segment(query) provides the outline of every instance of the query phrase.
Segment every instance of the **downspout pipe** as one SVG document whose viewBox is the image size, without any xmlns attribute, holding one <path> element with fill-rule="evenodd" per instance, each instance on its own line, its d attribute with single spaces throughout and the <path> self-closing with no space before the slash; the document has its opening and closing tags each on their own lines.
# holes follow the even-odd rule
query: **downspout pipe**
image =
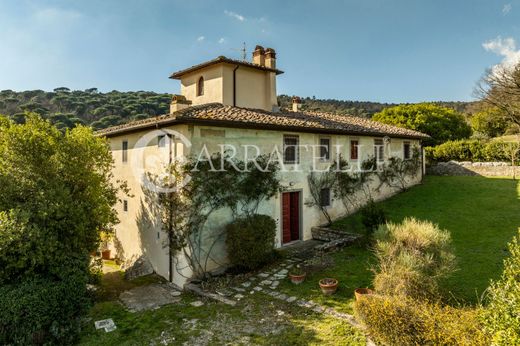
<svg viewBox="0 0 520 346">
<path fill-rule="evenodd" d="M 238 65 L 237 64 L 233 70 L 233 106 L 236 107 L 236 72 L 240 66 Z"/>
</svg>

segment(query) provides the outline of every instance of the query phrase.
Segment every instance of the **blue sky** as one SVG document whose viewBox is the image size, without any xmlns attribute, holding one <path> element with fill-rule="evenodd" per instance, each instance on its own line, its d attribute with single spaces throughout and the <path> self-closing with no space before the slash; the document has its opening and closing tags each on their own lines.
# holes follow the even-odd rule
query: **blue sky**
<svg viewBox="0 0 520 346">
<path fill-rule="evenodd" d="M 278 67 L 286 72 L 278 78 L 278 93 L 325 98 L 387 102 L 414 102 L 434 100 L 471 100 L 474 86 L 485 70 L 496 64 L 517 61 L 520 55 L 520 1 L 454 0 L 276 1 L 260 1 L 86 0 L 82 1 L 68 0 L 0 0 L 0 89 L 24 90 L 29 89 L 50 90 L 63 85 L 76 90 L 97 87 L 102 91 L 117 90 L 147 90 L 172 93 L 178 92 L 179 84 L 167 78 L 169 73 L 220 55 L 239 58 L 238 49 L 245 40 L 249 54 L 256 44 L 275 48 L 278 54 Z"/>
</svg>

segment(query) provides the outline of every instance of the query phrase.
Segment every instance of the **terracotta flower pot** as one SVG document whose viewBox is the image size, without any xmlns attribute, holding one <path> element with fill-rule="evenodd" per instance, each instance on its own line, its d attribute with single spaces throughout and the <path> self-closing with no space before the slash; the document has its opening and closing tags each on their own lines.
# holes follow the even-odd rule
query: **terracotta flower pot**
<svg viewBox="0 0 520 346">
<path fill-rule="evenodd" d="M 362 298 L 373 294 L 373 290 L 372 290 L 368 288 L 358 288 L 354 290 L 356 302 L 357 301 L 358 301 L 362 299 Z"/>
<path fill-rule="evenodd" d="M 337 289 L 338 285 L 338 280 L 331 278 L 324 278 L 319 281 L 319 284 L 323 294 L 327 295 L 331 295 L 335 293 Z"/>
<path fill-rule="evenodd" d="M 107 249 L 109 250 L 104 250 L 101 252 L 102 258 L 102 259 L 106 260 L 110 260 L 111 256 L 111 250 Z"/>
<path fill-rule="evenodd" d="M 306 277 L 306 273 L 302 273 L 304 274 L 289 274 L 290 279 L 293 284 L 300 284 L 304 281 Z"/>
</svg>

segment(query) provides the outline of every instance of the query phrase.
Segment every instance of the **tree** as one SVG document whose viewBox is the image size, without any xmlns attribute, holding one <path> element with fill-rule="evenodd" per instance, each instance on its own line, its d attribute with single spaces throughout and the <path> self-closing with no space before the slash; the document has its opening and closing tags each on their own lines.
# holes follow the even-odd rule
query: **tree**
<svg viewBox="0 0 520 346">
<path fill-rule="evenodd" d="M 420 103 L 422 104 L 403 105 L 387 108 L 380 112 L 374 115 L 373 120 L 387 124 L 414 130 L 430 135 L 431 139 L 424 141 L 425 145 L 437 145 L 449 140 L 454 140 L 468 138 L 471 134 L 471 129 L 461 114 L 452 109 L 428 103 Z"/>
<path fill-rule="evenodd" d="M 89 277 L 90 253 L 98 247 L 101 229 L 108 231 L 117 220 L 113 206 L 117 200 L 118 187 L 112 184 L 112 158 L 105 140 L 94 136 L 91 129 L 81 126 L 61 132 L 49 122 L 34 114 L 26 114 L 25 124 L 17 124 L 5 117 L 0 117 L 0 344 L 76 344 L 81 319 L 89 304 L 87 285 Z"/>
<path fill-rule="evenodd" d="M 487 138 L 491 138 L 503 135 L 508 128 L 510 122 L 506 114 L 497 107 L 491 107 L 474 114 L 471 118 L 470 122 L 474 133 Z"/>
<path fill-rule="evenodd" d="M 497 108 L 505 114 L 506 114 L 510 121 L 520 126 L 520 63 L 512 67 L 499 66 L 488 70 L 477 86 L 475 92 L 477 96 L 490 105 Z"/>
<path fill-rule="evenodd" d="M 25 124 L 16 124 L 4 117 L 0 117 L 0 198 L 0 213 L 3 226 L 8 227 L 0 233 L 0 284 L 15 282 L 27 276 L 39 275 L 59 279 L 73 260 L 78 270 L 88 271 L 89 254 L 98 247 L 100 230 L 109 230 L 117 220 L 113 206 L 116 202 L 118 188 L 111 183 L 112 158 L 105 140 L 94 136 L 89 128 L 80 126 L 63 134 L 48 122 L 33 114 L 27 114 Z"/>
</svg>

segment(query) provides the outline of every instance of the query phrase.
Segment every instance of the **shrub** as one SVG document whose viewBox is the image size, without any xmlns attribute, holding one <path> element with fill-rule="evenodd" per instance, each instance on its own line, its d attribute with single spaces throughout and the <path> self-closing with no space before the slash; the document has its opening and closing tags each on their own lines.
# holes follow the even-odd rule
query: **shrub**
<svg viewBox="0 0 520 346">
<path fill-rule="evenodd" d="M 369 238 L 378 227 L 386 222 L 386 215 L 383 209 L 371 199 L 370 199 L 368 203 L 360 210 L 361 216 L 361 221 L 365 228 L 366 233 Z"/>
<path fill-rule="evenodd" d="M 520 344 L 520 233 L 508 245 L 511 256 L 504 261 L 504 270 L 501 277 L 498 281 L 492 283 L 488 290 L 489 294 L 489 303 L 483 314 L 483 320 L 486 330 L 492 335 L 493 345 L 516 345 Z"/>
<path fill-rule="evenodd" d="M 229 260 L 235 266 L 248 270 L 255 269 L 271 260 L 274 253 L 274 242 L 276 231 L 276 223 L 270 216 L 255 214 L 253 215 L 240 218 L 227 225 L 226 230 L 227 235 L 226 242 Z"/>
<path fill-rule="evenodd" d="M 78 339 L 81 315 L 86 312 L 89 303 L 86 293 L 85 277 L 80 274 L 69 273 L 64 280 L 54 280 L 38 277 L 30 277 L 15 285 L 13 284 L 0 286 L 0 344 L 21 344 L 25 345 L 36 344 L 72 344 Z"/>
<path fill-rule="evenodd" d="M 479 345 L 489 345 L 489 339 L 483 331 L 479 322 L 479 309 L 458 308 L 422 301 L 417 301 L 409 298 L 401 297 L 371 296 L 356 302 L 354 308 L 357 317 L 367 328 L 368 332 L 376 343 L 387 345 Z"/>
<path fill-rule="evenodd" d="M 449 232 L 440 229 L 435 225 L 429 222 L 416 220 L 412 218 L 407 218 L 400 224 L 389 223 L 379 228 L 375 233 L 376 243 L 374 251 L 378 262 L 377 266 L 373 269 L 375 273 L 374 280 L 374 286 L 377 292 L 384 294 L 417 297 L 429 297 L 437 295 L 439 279 L 448 275 L 454 268 L 454 256 L 451 250 L 451 240 Z"/>
<path fill-rule="evenodd" d="M 519 144 L 514 142 L 507 142 L 496 140 L 487 142 L 476 140 L 461 140 L 459 141 L 449 141 L 437 146 L 426 148 L 426 155 L 429 161 L 446 162 L 452 160 L 458 161 L 489 162 L 502 161 L 511 162 L 512 156 L 516 161 L 520 159 L 520 150 L 518 150 Z"/>
</svg>

